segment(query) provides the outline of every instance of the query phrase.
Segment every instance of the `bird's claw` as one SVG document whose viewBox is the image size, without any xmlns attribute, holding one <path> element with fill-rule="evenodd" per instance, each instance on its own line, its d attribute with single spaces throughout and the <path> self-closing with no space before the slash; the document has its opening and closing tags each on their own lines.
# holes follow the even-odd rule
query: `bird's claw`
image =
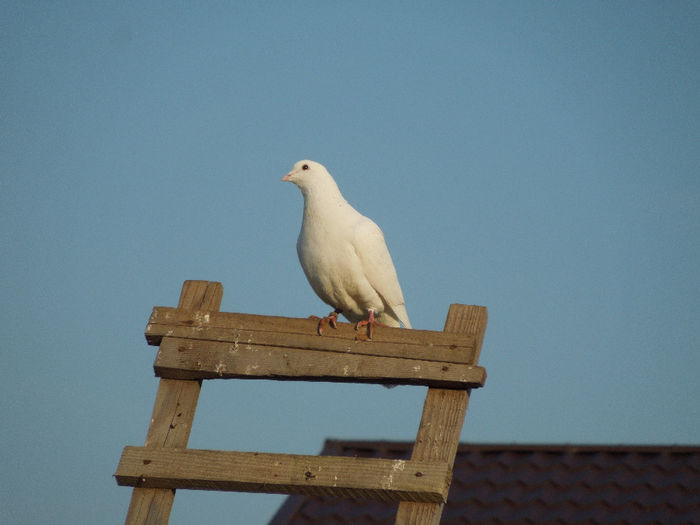
<svg viewBox="0 0 700 525">
<path fill-rule="evenodd" d="M 334 311 L 327 316 L 320 318 L 316 316 L 310 316 L 310 318 L 315 320 L 319 320 L 317 330 L 318 335 L 323 336 L 323 327 L 327 324 L 336 330 L 337 326 L 337 319 L 340 312 Z"/>
<path fill-rule="evenodd" d="M 371 340 L 373 335 L 375 326 L 388 327 L 388 325 L 379 322 L 374 318 L 373 311 L 370 310 L 370 314 L 368 320 L 362 320 L 356 323 L 355 330 L 358 332 L 355 337 L 359 340 Z M 364 326 L 367 326 L 367 331 L 366 335 L 359 331 L 359 329 Z"/>
</svg>

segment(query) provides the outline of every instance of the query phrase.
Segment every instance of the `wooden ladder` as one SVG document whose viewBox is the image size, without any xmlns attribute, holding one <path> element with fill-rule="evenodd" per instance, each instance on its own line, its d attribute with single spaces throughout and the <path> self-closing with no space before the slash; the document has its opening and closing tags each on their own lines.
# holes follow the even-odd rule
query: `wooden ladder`
<svg viewBox="0 0 700 525">
<path fill-rule="evenodd" d="M 397 524 L 438 524 L 449 489 L 455 456 L 471 390 L 484 385 L 487 372 L 477 365 L 487 322 L 486 307 L 451 304 L 443 332 L 392 328 L 377 328 L 371 341 L 358 341 L 353 325 L 339 322 L 337 329 L 327 328 L 322 338 L 316 334 L 316 320 L 218 312 L 224 290 L 219 282 L 185 281 L 177 308 L 154 307 L 146 331 L 147 343 L 160 346 L 153 368 L 160 382 L 144 447 L 125 446 L 115 475 L 118 485 L 134 487 L 125 524 L 167 524 L 176 489 L 195 489 L 317 495 L 398 502 Z M 409 460 L 257 453 L 186 449 L 203 379 L 240 378 L 423 385 L 429 387 L 415 444 Z"/>
</svg>

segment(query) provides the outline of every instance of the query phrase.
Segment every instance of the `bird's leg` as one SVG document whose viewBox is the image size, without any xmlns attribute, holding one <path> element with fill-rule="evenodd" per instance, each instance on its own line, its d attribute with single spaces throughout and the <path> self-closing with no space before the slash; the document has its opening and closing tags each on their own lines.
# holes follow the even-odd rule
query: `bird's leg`
<svg viewBox="0 0 700 525">
<path fill-rule="evenodd" d="M 317 329 L 318 334 L 322 336 L 323 334 L 323 327 L 328 323 L 333 329 L 337 328 L 337 321 L 338 315 L 343 311 L 336 309 L 327 316 L 320 318 L 314 315 L 310 316 L 311 319 L 318 319 L 319 321 Z"/>
<path fill-rule="evenodd" d="M 367 325 L 367 339 L 371 339 L 374 331 L 374 326 L 388 327 L 389 326 L 377 321 L 374 316 L 374 309 L 368 309 L 369 315 L 367 320 L 361 320 L 356 324 L 355 329 L 358 330 L 363 326 Z"/>
</svg>

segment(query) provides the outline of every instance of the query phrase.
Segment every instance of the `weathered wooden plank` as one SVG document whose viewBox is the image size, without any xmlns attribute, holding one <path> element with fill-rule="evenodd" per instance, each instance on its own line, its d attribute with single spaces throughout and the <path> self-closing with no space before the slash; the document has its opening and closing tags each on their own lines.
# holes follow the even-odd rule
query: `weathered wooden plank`
<svg viewBox="0 0 700 525">
<path fill-rule="evenodd" d="M 161 379 L 156 397 L 153 412 L 146 439 L 146 447 L 185 447 L 188 441 L 200 390 L 201 381 L 189 381 Z M 136 487 L 133 491 L 125 523 L 129 525 L 147 525 L 167 524 L 174 499 L 174 490 L 167 488 L 144 488 Z M 222 299 L 223 289 L 221 283 L 202 281 L 186 281 L 183 285 L 179 301 L 179 308 L 194 310 L 218 310 Z"/>
<path fill-rule="evenodd" d="M 347 457 L 295 455 L 186 449 L 138 447 L 125 447 L 115 476 L 119 485 L 166 489 L 194 489 L 267 493 L 318 495 L 359 499 L 376 499 L 384 501 L 406 501 L 445 502 L 452 470 L 448 463 Z"/>
<path fill-rule="evenodd" d="M 449 390 L 434 388 L 429 388 L 424 405 L 423 413 L 415 444 L 412 453 L 411 460 L 446 462 L 452 467 L 454 462 L 461 432 L 467 409 L 470 394 L 470 390 Z M 444 329 L 448 332 L 461 332 L 475 336 L 475 364 L 477 363 L 487 324 L 487 311 L 485 307 L 460 305 L 452 304 L 449 310 Z M 395 524 L 404 524 L 439 525 L 444 503 L 424 503 L 402 502 L 399 506 Z"/>
<path fill-rule="evenodd" d="M 445 388 L 477 388 L 484 385 L 486 373 L 482 367 L 462 364 L 350 354 L 342 354 L 293 348 L 280 348 L 255 345 L 184 339 L 168 337 L 163 340 L 155 361 L 154 368 L 157 376 L 170 378 L 191 379 L 236 378 L 317 381 L 424 385 Z"/>
<path fill-rule="evenodd" d="M 153 308 L 149 323 L 154 324 L 179 324 L 187 326 L 205 326 L 256 331 L 266 331 L 305 334 L 309 334 L 309 327 L 314 335 L 318 320 L 306 318 L 297 318 L 240 313 L 197 310 L 157 306 Z M 474 346 L 473 338 L 465 334 L 458 334 L 440 331 L 413 329 L 410 332 L 401 328 L 383 327 L 386 329 L 375 335 L 377 341 L 388 341 L 419 345 L 441 345 L 446 346 L 453 345 L 457 347 Z M 356 334 L 353 323 L 338 322 L 338 329 L 328 328 L 327 335 L 331 337 L 347 337 L 352 339 Z"/>
<path fill-rule="evenodd" d="M 230 313 L 191 311 L 162 307 L 155 307 L 146 329 L 146 337 L 149 344 L 159 344 L 164 336 L 225 342 L 239 344 L 243 343 L 281 348 L 301 348 L 331 352 L 349 353 L 428 360 L 433 361 L 470 363 L 474 361 L 474 343 L 473 338 L 443 332 L 383 327 L 376 329 L 372 341 L 359 341 L 351 323 L 338 323 L 338 329 L 327 327 L 322 338 L 316 334 L 317 320 Z"/>
</svg>

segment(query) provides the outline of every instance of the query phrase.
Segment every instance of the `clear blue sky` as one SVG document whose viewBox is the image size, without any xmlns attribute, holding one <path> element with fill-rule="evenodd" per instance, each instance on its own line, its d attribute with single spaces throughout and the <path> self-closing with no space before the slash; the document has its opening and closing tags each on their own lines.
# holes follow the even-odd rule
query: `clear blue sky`
<svg viewBox="0 0 700 525">
<path fill-rule="evenodd" d="M 194 7 L 188 2 L 2 2 L 0 21 L 0 272 L 2 362 L 0 369 L 0 523 L 122 524 L 131 494 L 112 479 L 123 446 L 143 444 L 157 385 L 151 368 L 156 349 L 145 345 L 143 330 L 153 305 L 175 306 L 184 279 L 217 280 L 224 284 L 223 310 L 299 317 L 329 312 L 308 286 L 294 252 L 303 201 L 297 188 L 279 180 L 297 160 L 308 157 L 326 164 L 348 200 L 383 228 L 396 265 L 414 328 L 440 330 L 450 302 L 487 305 L 490 319 L 481 361 L 490 374 L 485 388 L 474 393 L 462 437 L 463 441 L 495 442 L 699 444 L 700 436 L 700 6 L 698 2 L 592 2 L 436 2 L 414 5 L 401 2 L 214 2 Z M 413 440 L 425 392 L 422 388 L 236 381 L 204 383 L 190 447 L 316 454 L 326 437 Z M 265 523 L 283 497 L 179 491 L 170 523 Z"/>
</svg>

